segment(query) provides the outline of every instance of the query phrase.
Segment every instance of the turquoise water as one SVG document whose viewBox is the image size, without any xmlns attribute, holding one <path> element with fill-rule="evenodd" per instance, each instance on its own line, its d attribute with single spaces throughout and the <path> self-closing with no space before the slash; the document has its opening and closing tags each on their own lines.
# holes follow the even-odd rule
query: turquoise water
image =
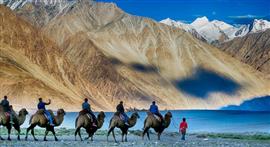
<svg viewBox="0 0 270 147">
<path fill-rule="evenodd" d="M 239 111 L 223 111 L 219 110 L 215 111 L 211 110 L 174 110 L 176 111 L 171 111 L 173 115 L 172 122 L 168 129 L 165 131 L 174 132 L 178 131 L 178 127 L 180 122 L 183 117 L 186 117 L 189 127 L 189 131 L 194 133 L 199 132 L 220 132 L 218 133 L 227 132 L 233 132 L 237 133 L 246 132 L 266 132 L 270 133 L 270 112 L 261 112 Z M 61 127 L 70 128 L 74 128 L 75 124 L 74 123 L 78 113 L 70 112 L 65 117 L 65 119 Z M 146 116 L 146 112 L 139 112 L 140 118 L 135 126 L 130 130 L 141 130 L 143 127 L 143 123 Z M 112 112 L 106 112 L 105 114 L 106 116 L 104 125 L 101 129 L 108 130 L 109 121 L 113 114 Z M 28 127 L 27 119 L 23 126 L 24 127 Z M 168 111 L 161 111 L 162 115 Z M 129 117 L 132 113 L 128 113 Z"/>
</svg>

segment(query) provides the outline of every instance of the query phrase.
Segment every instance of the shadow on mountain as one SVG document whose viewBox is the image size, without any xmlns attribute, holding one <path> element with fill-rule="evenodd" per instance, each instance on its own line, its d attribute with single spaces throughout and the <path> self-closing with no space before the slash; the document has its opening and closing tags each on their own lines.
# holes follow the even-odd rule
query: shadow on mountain
<svg viewBox="0 0 270 147">
<path fill-rule="evenodd" d="M 221 75 L 215 72 L 201 68 L 197 68 L 194 73 L 194 74 L 187 78 L 174 81 L 173 82 L 176 88 L 182 92 L 183 92 L 189 95 L 194 96 L 198 98 L 207 98 L 210 93 L 217 92 L 224 93 L 230 95 L 234 95 L 241 87 L 242 86 L 229 78 Z"/>
<path fill-rule="evenodd" d="M 119 65 L 123 64 L 121 61 L 116 58 L 109 58 L 111 64 L 112 63 L 114 65 Z"/>
<path fill-rule="evenodd" d="M 250 111 L 270 111 L 270 96 L 268 95 L 269 96 L 257 97 L 250 100 L 247 100 L 242 103 L 239 105 L 229 105 L 221 108 L 221 110 L 233 110 Z"/>
<path fill-rule="evenodd" d="M 149 65 L 145 65 L 138 63 L 134 63 L 130 64 L 130 67 L 135 70 L 140 72 L 149 73 L 158 72 L 158 70 L 155 66 Z"/>
</svg>

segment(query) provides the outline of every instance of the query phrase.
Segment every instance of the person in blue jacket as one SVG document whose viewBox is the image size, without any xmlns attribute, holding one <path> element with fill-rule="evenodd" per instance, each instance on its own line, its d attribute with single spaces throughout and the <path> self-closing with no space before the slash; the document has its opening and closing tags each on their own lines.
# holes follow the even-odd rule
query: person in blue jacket
<svg viewBox="0 0 270 147">
<path fill-rule="evenodd" d="M 51 103 L 51 102 L 50 98 L 48 103 L 43 102 L 42 98 L 39 98 L 39 102 L 37 106 L 38 108 L 38 110 L 44 110 L 45 115 L 47 116 L 49 120 L 49 124 L 52 126 L 54 126 L 53 121 L 53 119 L 49 111 L 47 110 L 46 110 L 45 106 L 48 105 L 52 104 Z"/>
<path fill-rule="evenodd" d="M 97 122 L 97 121 L 96 117 L 91 109 L 91 106 L 88 101 L 88 98 L 85 98 L 83 103 L 82 104 L 82 109 L 86 111 L 87 111 L 87 113 L 91 115 L 93 119 L 93 124 L 91 125 L 96 126 Z"/>
<path fill-rule="evenodd" d="M 149 111 L 153 114 L 158 116 L 159 118 L 160 116 L 161 121 L 163 121 L 163 117 L 160 113 L 158 107 L 159 106 L 157 106 L 155 101 L 153 101 L 151 106 L 150 107 Z"/>
</svg>

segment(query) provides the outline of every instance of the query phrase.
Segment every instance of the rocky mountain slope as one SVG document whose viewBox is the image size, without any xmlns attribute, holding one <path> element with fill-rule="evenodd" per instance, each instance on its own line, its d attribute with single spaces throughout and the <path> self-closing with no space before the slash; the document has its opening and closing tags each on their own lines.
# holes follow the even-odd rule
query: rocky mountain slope
<svg viewBox="0 0 270 147">
<path fill-rule="evenodd" d="M 243 62 L 248 64 L 252 66 L 256 69 L 262 72 L 267 74 L 269 78 L 270 70 L 270 29 L 268 29 L 268 30 L 256 33 L 252 33 L 245 36 L 244 37 L 236 38 L 228 42 L 219 45 L 219 48 L 224 51 L 235 57 Z"/>
<path fill-rule="evenodd" d="M 76 74 L 70 63 L 61 53 L 56 44 L 45 37 L 39 31 L 23 20 L 19 18 L 10 10 L 0 4 L 0 9 L 1 13 L 0 18 L 0 29 L 1 27 L 0 36 L 0 62 L 1 66 L 0 71 L 1 95 L 6 95 L 10 96 L 12 104 L 19 107 L 28 107 L 34 108 L 38 97 L 43 97 L 47 98 L 54 97 L 54 102 L 53 107 L 62 105 L 63 99 L 67 102 L 67 107 L 74 108 L 72 104 L 78 102 L 77 98 L 83 96 L 81 89 L 87 85 L 81 82 L 80 76 Z"/>
<path fill-rule="evenodd" d="M 89 92 L 89 95 L 83 95 L 91 98 L 95 106 L 96 110 L 114 110 L 114 106 L 121 100 L 124 100 L 127 107 L 148 108 L 149 103 L 153 100 L 157 101 L 161 109 L 212 109 L 231 104 L 239 104 L 244 100 L 249 99 L 255 96 L 265 95 L 269 93 L 269 83 L 263 74 L 258 72 L 251 67 L 227 55 L 218 49 L 211 46 L 196 39 L 189 33 L 180 29 L 159 23 L 147 18 L 139 17 L 130 15 L 124 12 L 114 4 L 97 2 L 85 0 L 81 0 L 76 2 L 72 1 L 67 3 L 63 9 L 59 9 L 61 5 L 36 5 L 32 3 L 27 3 L 23 7 L 16 10 L 17 14 L 37 27 L 51 40 L 59 47 L 59 52 L 70 64 L 70 72 L 75 73 L 81 81 L 79 90 Z M 62 100 L 63 105 L 69 104 L 64 97 Z M 40 15 L 47 19 L 35 19 Z M 81 101 L 81 95 L 78 95 L 77 101 Z M 44 7 L 44 11 L 40 11 L 40 7 Z M 56 10 L 52 13 L 47 13 L 51 10 Z M 77 105 L 78 110 L 81 105 Z M 6 92 L 2 94 L 10 94 Z M 45 65 L 52 65 L 45 63 Z"/>
<path fill-rule="evenodd" d="M 53 101 L 51 108 L 55 109 L 61 107 L 68 108 L 69 111 L 80 109 L 82 101 L 84 97 L 89 97 L 91 102 L 95 104 L 91 107 L 96 110 L 113 110 L 115 104 L 119 102 L 119 96 L 123 100 L 129 98 L 136 97 L 129 101 L 131 103 L 139 98 L 150 97 L 150 94 L 145 93 L 116 72 L 110 60 L 104 57 L 103 53 L 97 50 L 91 41 L 87 39 L 83 40 L 85 36 L 79 34 L 65 44 L 65 51 L 61 50 L 55 43 L 51 41 L 30 24 L 15 16 L 9 9 L 1 5 L 0 9 L 1 13 L 1 42 L 0 46 L 1 72 L 1 95 L 9 95 L 11 102 L 17 108 L 25 107 L 30 108 L 36 108 L 35 104 L 38 97 L 51 98 Z M 72 41 L 80 41 L 81 52 L 71 53 L 68 49 L 73 49 Z M 76 53 L 79 55 L 87 55 L 74 59 L 74 63 L 70 61 L 66 55 L 70 55 L 75 57 Z M 138 104 L 143 103 L 144 99 L 136 103 Z"/>
</svg>

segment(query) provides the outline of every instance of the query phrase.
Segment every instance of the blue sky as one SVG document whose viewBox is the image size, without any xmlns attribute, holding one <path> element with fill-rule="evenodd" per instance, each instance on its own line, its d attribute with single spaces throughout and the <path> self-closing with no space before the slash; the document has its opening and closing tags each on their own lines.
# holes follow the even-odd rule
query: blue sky
<svg viewBox="0 0 270 147">
<path fill-rule="evenodd" d="M 270 0 L 96 0 L 98 1 L 109 2 L 113 2 L 117 4 L 120 8 L 129 13 L 135 15 L 149 17 L 154 19 L 158 21 L 169 17 L 175 20 L 181 20 L 187 22 L 192 22 L 196 18 L 202 16 L 207 16 L 211 20 L 216 19 L 224 21 L 228 23 L 235 24 L 244 24 L 249 23 L 255 18 L 259 18 L 270 19 Z"/>
</svg>

